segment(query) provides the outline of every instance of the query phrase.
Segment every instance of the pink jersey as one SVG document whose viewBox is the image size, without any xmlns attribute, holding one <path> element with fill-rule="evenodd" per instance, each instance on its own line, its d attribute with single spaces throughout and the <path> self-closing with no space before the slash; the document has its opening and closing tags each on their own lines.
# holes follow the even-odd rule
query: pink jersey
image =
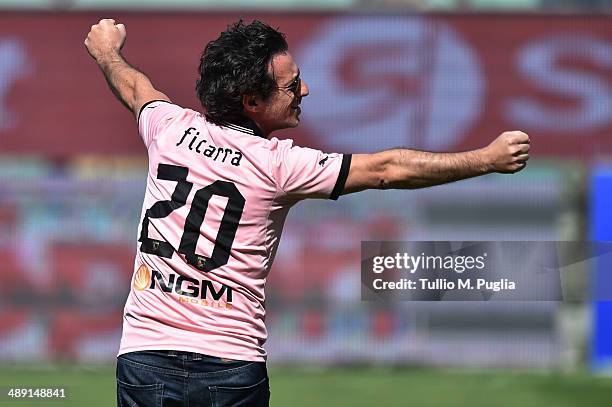
<svg viewBox="0 0 612 407">
<path fill-rule="evenodd" d="M 124 311 L 123 332 L 119 354 L 145 350 L 180 350 L 239 360 L 265 361 L 266 353 L 262 346 L 266 340 L 264 287 L 280 238 L 285 218 L 291 206 L 303 198 L 338 198 L 344 186 L 350 165 L 350 155 L 326 154 L 313 149 L 294 146 L 291 140 L 265 139 L 250 129 L 234 125 L 220 126 L 209 123 L 202 114 L 167 102 L 153 101 L 142 107 L 139 119 L 139 131 L 148 149 L 149 171 L 139 231 L 139 240 L 131 289 Z"/>
</svg>

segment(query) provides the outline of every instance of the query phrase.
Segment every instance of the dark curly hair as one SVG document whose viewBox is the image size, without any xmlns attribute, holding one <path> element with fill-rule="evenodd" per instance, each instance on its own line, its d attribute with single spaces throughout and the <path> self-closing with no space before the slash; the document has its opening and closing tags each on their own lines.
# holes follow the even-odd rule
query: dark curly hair
<svg viewBox="0 0 612 407">
<path fill-rule="evenodd" d="M 247 25 L 246 26 L 242 19 L 231 25 L 215 40 L 208 43 L 201 56 L 199 68 L 200 76 L 196 84 L 196 91 L 199 99 L 205 110 L 205 115 L 209 121 L 219 124 L 226 122 L 241 123 L 245 122 L 246 118 L 243 114 L 242 96 L 246 94 L 254 94 L 266 99 L 276 88 L 276 82 L 268 73 L 268 66 L 274 55 L 288 51 L 288 47 L 284 34 L 264 23 L 256 20 Z"/>
</svg>

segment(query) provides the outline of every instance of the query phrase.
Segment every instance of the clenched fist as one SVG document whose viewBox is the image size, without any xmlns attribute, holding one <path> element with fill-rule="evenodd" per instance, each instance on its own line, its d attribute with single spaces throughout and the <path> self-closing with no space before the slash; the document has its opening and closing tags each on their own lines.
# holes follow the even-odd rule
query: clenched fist
<svg viewBox="0 0 612 407">
<path fill-rule="evenodd" d="M 529 137 L 526 133 L 519 131 L 509 131 L 503 133 L 498 137 L 489 145 L 481 150 L 483 154 L 485 161 L 493 171 L 503 173 L 513 173 L 522 170 L 526 165 L 527 160 L 529 159 L 530 143 Z"/>
<path fill-rule="evenodd" d="M 111 19 L 102 19 L 96 24 L 92 26 L 84 42 L 90 55 L 97 61 L 99 61 L 107 56 L 117 55 L 122 48 L 126 38 L 126 30 L 124 24 L 115 24 L 115 20 Z"/>
</svg>

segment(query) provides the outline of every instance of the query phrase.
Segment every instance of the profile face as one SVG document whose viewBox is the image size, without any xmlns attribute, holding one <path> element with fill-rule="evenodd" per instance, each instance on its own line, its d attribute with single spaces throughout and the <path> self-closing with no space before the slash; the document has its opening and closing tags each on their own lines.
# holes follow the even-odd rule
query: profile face
<svg viewBox="0 0 612 407">
<path fill-rule="evenodd" d="M 308 88 L 305 82 L 301 80 L 299 69 L 289 52 L 276 54 L 270 62 L 269 70 L 269 74 L 276 81 L 277 88 L 267 99 L 259 101 L 262 105 L 260 111 L 259 123 L 263 129 L 268 133 L 275 130 L 286 128 L 295 127 L 299 125 L 301 110 L 300 105 L 302 98 L 308 95 Z"/>
</svg>

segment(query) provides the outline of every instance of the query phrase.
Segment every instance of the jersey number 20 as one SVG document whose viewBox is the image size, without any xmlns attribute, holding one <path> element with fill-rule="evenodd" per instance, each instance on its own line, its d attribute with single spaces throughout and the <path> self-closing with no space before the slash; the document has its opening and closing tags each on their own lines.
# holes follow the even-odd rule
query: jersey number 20
<svg viewBox="0 0 612 407">
<path fill-rule="evenodd" d="M 226 264 L 229 260 L 230 252 L 244 207 L 245 199 L 234 184 L 230 182 L 219 180 L 195 192 L 191 207 L 185 222 L 183 234 L 177 251 L 184 255 L 189 264 L 204 272 L 207 272 Z M 175 210 L 185 205 L 193 184 L 187 180 L 189 170 L 185 167 L 165 164 L 159 164 L 157 179 L 174 181 L 178 182 L 170 200 L 159 201 L 147 210 L 143 218 L 140 239 L 140 251 L 146 253 L 168 258 L 172 257 L 174 249 L 168 242 L 147 237 L 150 219 L 156 219 L 163 218 L 169 215 Z M 213 195 L 223 196 L 228 198 L 212 253 L 210 258 L 196 253 L 196 247 L 209 202 Z"/>
</svg>

